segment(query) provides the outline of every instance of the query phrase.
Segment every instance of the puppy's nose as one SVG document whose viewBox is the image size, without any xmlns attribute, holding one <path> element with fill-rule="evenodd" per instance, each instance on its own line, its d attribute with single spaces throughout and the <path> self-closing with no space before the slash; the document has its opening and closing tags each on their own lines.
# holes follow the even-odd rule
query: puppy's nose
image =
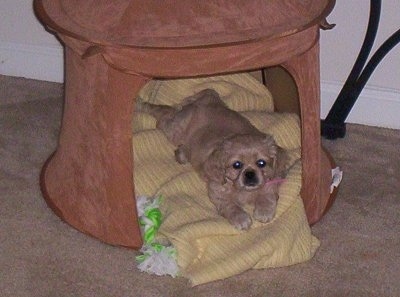
<svg viewBox="0 0 400 297">
<path fill-rule="evenodd" d="M 254 186 L 258 184 L 258 179 L 254 170 L 248 170 L 244 172 L 244 184 L 248 186 Z"/>
</svg>

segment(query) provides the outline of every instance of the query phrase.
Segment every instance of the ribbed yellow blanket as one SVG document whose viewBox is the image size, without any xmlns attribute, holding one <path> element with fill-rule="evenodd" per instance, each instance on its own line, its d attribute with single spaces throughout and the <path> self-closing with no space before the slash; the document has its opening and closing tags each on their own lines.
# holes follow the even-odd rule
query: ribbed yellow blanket
<svg viewBox="0 0 400 297">
<path fill-rule="evenodd" d="M 161 209 L 164 215 L 164 220 L 159 231 L 160 236 L 166 237 L 176 248 L 181 275 L 190 279 L 192 286 L 229 277 L 247 270 L 287 266 L 309 260 L 314 254 L 320 243 L 311 233 L 300 196 L 301 178 L 300 145 L 300 134 L 299 121 L 297 115 L 273 113 L 273 102 L 271 94 L 264 86 L 248 74 L 237 74 L 224 76 L 194 79 L 159 81 L 152 81 L 141 91 L 140 96 L 143 100 L 163 104 L 177 104 L 180 100 L 205 88 L 214 88 L 229 107 L 242 113 L 261 131 L 272 134 L 279 145 L 288 150 L 293 165 L 290 170 L 286 180 L 279 188 L 280 197 L 275 218 L 270 223 L 262 224 L 255 221 L 249 231 L 239 231 L 234 228 L 223 218 L 219 216 L 208 198 L 206 185 L 196 174 L 189 165 L 179 165 L 174 158 L 174 148 L 160 131 L 155 128 L 155 120 L 148 114 L 136 113 L 133 120 L 134 174 L 136 194 L 150 196 L 161 194 L 165 199 Z"/>
</svg>

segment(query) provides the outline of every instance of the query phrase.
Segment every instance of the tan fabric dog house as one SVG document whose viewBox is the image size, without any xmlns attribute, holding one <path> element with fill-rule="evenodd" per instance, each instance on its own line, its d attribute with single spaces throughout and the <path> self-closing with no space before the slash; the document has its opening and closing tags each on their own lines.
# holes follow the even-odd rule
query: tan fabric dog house
<svg viewBox="0 0 400 297">
<path fill-rule="evenodd" d="M 135 98 L 140 89 L 153 78 L 193 77 L 245 71 L 280 65 L 290 73 L 296 83 L 299 99 L 302 135 L 302 196 L 309 223 L 316 223 L 327 209 L 333 197 L 330 193 L 332 164 L 320 144 L 319 37 L 320 24 L 335 5 L 333 0 L 316 0 L 306 1 L 284 0 L 215 1 L 141 0 L 35 0 L 35 11 L 48 29 L 55 32 L 65 45 L 65 104 L 62 126 L 58 148 L 46 164 L 41 177 L 42 187 L 46 201 L 57 214 L 74 227 L 107 243 L 135 248 L 140 247 L 142 243 L 137 218 L 134 196 L 132 138 L 131 124 Z"/>
</svg>

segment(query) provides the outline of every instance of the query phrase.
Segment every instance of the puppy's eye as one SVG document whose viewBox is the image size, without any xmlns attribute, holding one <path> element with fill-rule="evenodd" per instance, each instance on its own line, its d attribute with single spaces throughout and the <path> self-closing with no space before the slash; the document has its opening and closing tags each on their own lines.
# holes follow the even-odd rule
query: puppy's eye
<svg viewBox="0 0 400 297">
<path fill-rule="evenodd" d="M 240 161 L 235 161 L 232 165 L 233 168 L 236 169 L 241 169 L 243 165 Z"/>
<path fill-rule="evenodd" d="M 257 161 L 256 164 L 259 168 L 261 168 L 265 167 L 267 163 L 266 162 L 265 160 L 261 159 Z"/>
</svg>

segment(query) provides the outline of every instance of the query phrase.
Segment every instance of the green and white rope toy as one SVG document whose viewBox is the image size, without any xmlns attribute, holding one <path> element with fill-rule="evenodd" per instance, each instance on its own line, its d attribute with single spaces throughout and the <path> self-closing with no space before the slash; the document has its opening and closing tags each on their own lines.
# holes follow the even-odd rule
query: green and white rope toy
<svg viewBox="0 0 400 297">
<path fill-rule="evenodd" d="M 162 222 L 163 217 L 159 207 L 163 200 L 161 196 L 150 198 L 143 196 L 139 196 L 136 200 L 140 226 L 141 226 L 143 241 L 144 243 L 140 251 L 141 255 L 137 256 L 136 260 L 138 263 L 138 268 L 140 271 L 158 275 L 169 275 L 175 278 L 178 274 L 179 270 L 176 259 L 176 249 L 172 246 L 165 246 L 155 241 L 156 236 Z"/>
</svg>

